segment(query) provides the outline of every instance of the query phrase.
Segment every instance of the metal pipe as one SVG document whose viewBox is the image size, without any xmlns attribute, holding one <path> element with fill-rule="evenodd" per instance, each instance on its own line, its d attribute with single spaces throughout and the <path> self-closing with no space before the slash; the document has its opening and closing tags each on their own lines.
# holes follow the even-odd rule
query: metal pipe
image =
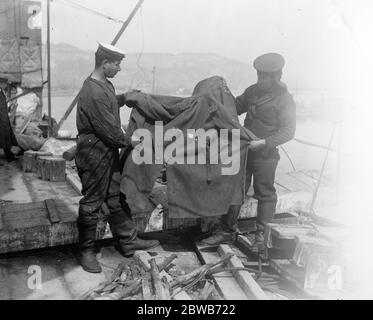
<svg viewBox="0 0 373 320">
<path fill-rule="evenodd" d="M 48 77 L 47 75 L 48 81 L 48 108 L 49 126 L 48 135 L 49 137 L 52 133 L 52 120 L 51 99 L 51 63 L 50 42 L 50 0 L 47 0 L 47 69 Z"/>
<path fill-rule="evenodd" d="M 314 207 L 317 197 L 319 189 L 324 173 L 326 165 L 326 164 L 334 137 L 335 132 L 337 124 L 336 122 L 333 127 L 333 128 L 329 142 L 327 149 L 322 166 L 317 184 L 316 188 L 313 194 L 312 200 L 309 211 L 310 215 L 313 215 L 313 211 Z"/>
</svg>

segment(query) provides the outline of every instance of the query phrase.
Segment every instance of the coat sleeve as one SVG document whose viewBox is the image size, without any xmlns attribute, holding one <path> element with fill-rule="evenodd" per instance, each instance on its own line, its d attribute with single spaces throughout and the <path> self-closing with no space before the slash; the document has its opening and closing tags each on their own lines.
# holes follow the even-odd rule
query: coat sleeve
<svg viewBox="0 0 373 320">
<path fill-rule="evenodd" d="M 89 109 L 89 113 L 91 124 L 98 138 L 104 142 L 108 146 L 115 148 L 120 148 L 129 146 L 130 142 L 122 130 L 120 126 L 118 121 L 112 112 L 110 104 L 107 100 L 100 96 L 97 97 L 93 96 L 91 105 Z"/>
<path fill-rule="evenodd" d="M 286 94 L 280 98 L 278 106 L 278 124 L 279 122 L 278 131 L 274 134 L 266 138 L 266 147 L 270 149 L 274 148 L 289 141 L 294 138 L 296 127 L 296 106 L 294 100 L 290 94 Z"/>
<path fill-rule="evenodd" d="M 126 101 L 125 94 L 118 94 L 120 95 L 116 95 L 116 97 L 118 104 L 119 107 L 123 107 L 126 103 Z"/>
<path fill-rule="evenodd" d="M 247 89 L 242 95 L 238 96 L 235 100 L 236 104 L 237 114 L 240 115 L 248 111 Z"/>
</svg>

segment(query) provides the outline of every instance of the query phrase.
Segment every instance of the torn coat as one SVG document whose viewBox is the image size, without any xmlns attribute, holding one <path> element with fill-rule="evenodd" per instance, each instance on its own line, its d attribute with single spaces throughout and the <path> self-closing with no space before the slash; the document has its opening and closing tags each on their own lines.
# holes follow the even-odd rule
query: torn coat
<svg viewBox="0 0 373 320">
<path fill-rule="evenodd" d="M 239 157 L 239 169 L 237 174 L 231 175 L 222 175 L 223 165 L 219 153 L 219 163 L 215 164 L 207 158 L 206 164 L 188 164 L 170 163 L 164 158 L 162 164 L 135 164 L 131 155 L 127 157 L 124 165 L 121 184 L 121 192 L 126 194 L 127 201 L 133 214 L 148 213 L 153 210 L 153 206 L 148 199 L 157 178 L 161 176 L 161 169 L 166 165 L 168 207 L 170 218 L 192 218 L 218 216 L 226 214 L 231 204 L 242 204 L 244 197 L 244 178 L 247 149 L 250 138 L 239 123 L 234 98 L 227 87 L 223 78 L 215 76 L 200 82 L 196 87 L 191 98 L 185 98 L 149 95 L 137 92 L 126 94 L 126 104 L 133 108 L 127 133 L 130 137 L 138 129 L 147 129 L 152 133 L 153 141 L 153 150 L 155 145 L 154 135 L 155 131 L 154 121 L 164 121 L 164 132 L 172 128 L 181 130 L 186 141 L 188 138 L 187 129 L 216 129 L 219 133 L 219 129 L 238 129 L 240 134 L 239 147 L 234 156 Z M 205 151 L 209 154 L 209 150 L 203 150 L 198 145 L 195 155 Z M 227 145 L 231 146 L 231 140 Z"/>
</svg>

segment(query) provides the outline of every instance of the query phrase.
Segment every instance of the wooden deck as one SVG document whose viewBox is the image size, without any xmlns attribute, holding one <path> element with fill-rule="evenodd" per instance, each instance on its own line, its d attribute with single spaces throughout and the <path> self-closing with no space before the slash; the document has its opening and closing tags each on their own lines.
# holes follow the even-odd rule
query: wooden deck
<svg viewBox="0 0 373 320">
<path fill-rule="evenodd" d="M 99 259 L 103 267 L 103 272 L 99 274 L 90 274 L 83 271 L 78 262 L 77 246 L 73 245 L 62 246 L 0 255 L 0 300 L 25 299 L 77 299 L 84 293 L 110 277 L 112 272 L 118 264 L 129 259 L 124 258 L 109 244 L 105 244 L 101 249 Z M 20 160 L 9 164 L 0 158 L 0 190 L 0 203 L 2 207 L 14 204 L 18 206 L 30 204 L 35 205 L 49 199 L 58 199 L 69 202 L 74 209 L 77 218 L 81 186 L 75 170 L 67 168 L 67 180 L 63 182 L 51 182 L 37 179 L 33 173 L 23 173 Z M 276 213 L 290 212 L 295 213 L 299 210 L 308 210 L 318 176 L 317 172 L 294 172 L 276 176 L 276 187 L 279 199 Z M 178 255 L 177 265 L 188 272 L 200 265 L 196 254 L 192 249 L 186 250 L 162 245 L 152 250 L 157 257 L 161 258 L 176 251 Z M 335 190 L 329 179 L 325 178 L 322 182 L 317 207 L 328 206 L 333 199 Z M 250 190 L 247 199 L 242 207 L 240 217 L 243 221 L 256 216 L 256 201 L 252 196 L 252 190 Z M 37 290 L 29 287 L 29 280 L 35 267 L 40 269 L 42 273 L 42 288 Z M 232 279 L 232 275 L 221 274 L 215 277 L 215 281 L 223 285 L 226 281 L 230 287 L 237 285 Z M 241 299 L 246 298 L 240 287 L 235 290 L 228 290 L 226 294 L 228 299 L 241 295 Z M 207 251 L 200 256 L 202 262 L 215 258 L 214 253 Z M 266 293 L 270 299 L 283 298 L 285 296 L 279 296 L 266 289 Z M 238 255 L 242 255 L 237 248 L 232 247 Z M 162 225 L 167 227 L 167 223 Z"/>
</svg>

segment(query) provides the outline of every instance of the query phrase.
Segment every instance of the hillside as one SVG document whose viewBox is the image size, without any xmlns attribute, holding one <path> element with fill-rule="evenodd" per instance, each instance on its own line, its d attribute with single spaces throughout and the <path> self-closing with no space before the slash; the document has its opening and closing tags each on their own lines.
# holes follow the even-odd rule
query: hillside
<svg viewBox="0 0 373 320">
<path fill-rule="evenodd" d="M 140 56 L 135 53 L 130 53 L 122 63 L 122 70 L 113 81 L 118 89 L 124 89 L 128 87 L 141 89 L 145 92 L 151 92 L 153 81 L 153 71 L 155 67 L 155 92 L 159 94 L 191 94 L 193 88 L 198 81 L 213 75 L 218 75 L 222 76 L 227 80 L 229 87 L 233 90 L 242 90 L 256 79 L 250 79 L 249 66 L 241 62 L 223 57 L 215 54 L 201 53 L 186 53 L 180 54 L 158 53 L 144 53 Z M 52 87 L 54 92 L 74 92 L 78 90 L 87 75 L 92 71 L 94 63 L 94 53 L 89 51 L 84 51 L 70 45 L 64 44 L 54 44 L 51 48 L 52 78 Z"/>
</svg>

